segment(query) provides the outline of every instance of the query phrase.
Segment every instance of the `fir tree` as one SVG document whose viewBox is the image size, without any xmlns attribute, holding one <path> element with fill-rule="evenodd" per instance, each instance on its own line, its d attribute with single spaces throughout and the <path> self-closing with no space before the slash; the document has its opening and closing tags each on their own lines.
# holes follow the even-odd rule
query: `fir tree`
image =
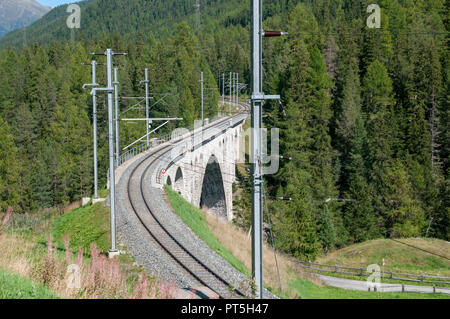
<svg viewBox="0 0 450 319">
<path fill-rule="evenodd" d="M 13 139 L 8 124 L 0 118 L 0 211 L 5 211 L 8 206 L 16 206 L 19 201 L 19 183 L 18 185 L 19 163 L 18 152 Z"/>
</svg>

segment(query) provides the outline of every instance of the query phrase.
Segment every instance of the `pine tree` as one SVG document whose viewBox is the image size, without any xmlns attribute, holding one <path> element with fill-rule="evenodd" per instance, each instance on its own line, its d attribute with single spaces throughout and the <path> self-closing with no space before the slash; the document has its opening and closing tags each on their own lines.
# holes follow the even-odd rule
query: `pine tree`
<svg viewBox="0 0 450 319">
<path fill-rule="evenodd" d="M 328 253 L 331 248 L 335 246 L 336 242 L 337 233 L 336 232 L 336 227 L 335 227 L 332 214 L 331 214 L 327 204 L 326 203 L 323 207 L 321 215 L 319 219 L 318 231 L 319 237 L 319 241 L 321 242 L 324 249 L 325 253 Z"/>
<path fill-rule="evenodd" d="M 333 84 L 328 74 L 324 59 L 319 50 L 315 47 L 310 54 L 310 66 L 307 81 L 307 85 L 309 92 L 309 97 L 306 111 L 308 115 L 309 133 L 311 140 L 309 145 L 314 159 L 313 174 L 316 183 L 313 187 L 315 190 L 315 198 L 322 199 L 336 194 L 333 183 L 333 177 L 332 164 L 336 154 L 331 145 L 331 139 L 329 131 L 330 120 L 332 116 L 331 106 L 330 91 Z"/>
<path fill-rule="evenodd" d="M 393 55 L 393 41 L 392 36 L 389 30 L 389 18 L 382 9 L 381 14 L 381 29 L 369 29 L 364 23 L 363 32 L 363 37 L 361 54 L 360 61 L 361 59 L 360 68 L 362 76 L 364 77 L 369 66 L 376 60 L 380 61 L 385 66 L 390 69 Z"/>
<path fill-rule="evenodd" d="M 276 213 L 274 226 L 278 244 L 282 250 L 292 254 L 297 257 L 302 258 L 314 259 L 319 252 L 320 248 L 314 223 L 314 218 L 311 212 L 313 196 L 309 185 L 311 178 L 309 171 L 310 152 L 307 147 L 311 141 L 308 132 L 308 110 L 305 100 L 308 96 L 308 91 L 307 81 L 310 70 L 309 61 L 309 53 L 302 39 L 295 39 L 291 44 L 287 81 L 289 86 L 284 95 L 287 102 L 286 109 L 286 118 L 282 124 L 280 121 L 281 137 L 282 143 L 280 147 L 284 153 L 293 157 L 293 161 L 281 168 L 276 177 L 280 182 L 277 195 L 295 198 L 292 203 L 274 203 L 274 209 Z"/>
<path fill-rule="evenodd" d="M 16 206 L 19 201 L 19 186 L 18 182 L 19 168 L 19 161 L 17 149 L 10 131 L 9 125 L 0 118 L 0 211 L 5 211 L 8 206 Z"/>
<path fill-rule="evenodd" d="M 345 150 L 352 136 L 352 133 L 357 120 L 361 117 L 361 107 L 360 88 L 359 77 L 354 68 L 357 65 L 353 64 L 349 65 L 349 69 L 345 71 L 346 73 L 343 86 L 342 94 L 342 98 L 339 102 L 341 111 L 337 121 L 337 128 L 336 130 L 340 140 L 340 148 Z"/>
<path fill-rule="evenodd" d="M 335 183 L 335 173 L 333 165 L 336 159 L 337 154 L 331 145 L 330 126 L 330 121 L 333 114 L 331 108 L 331 89 L 333 84 L 327 70 L 324 59 L 319 50 L 315 47 L 310 54 L 310 67 L 307 82 L 309 94 L 307 114 L 309 114 L 308 123 L 309 128 L 308 133 L 311 141 L 308 147 L 310 151 L 310 161 L 311 165 L 309 170 L 311 175 L 310 186 L 313 192 L 314 203 L 319 203 L 331 197 L 336 197 L 338 193 Z M 324 216 L 321 213 L 321 205 L 314 205 L 315 220 L 319 223 L 325 223 L 320 219 Z M 330 213 L 333 218 L 330 218 L 330 222 L 334 223 L 335 217 L 338 213 L 337 207 L 330 206 Z M 330 227 L 334 228 L 334 224 Z"/>
<path fill-rule="evenodd" d="M 347 159 L 343 164 L 343 171 L 346 176 L 346 188 L 342 195 L 351 201 L 346 203 L 343 207 L 343 216 L 345 227 L 348 231 L 352 242 L 360 242 L 371 239 L 377 238 L 381 235 L 379 217 L 373 207 L 372 199 L 373 187 L 368 183 L 367 164 L 366 159 L 369 153 L 368 146 L 368 139 L 361 115 L 356 119 L 349 143 L 349 151 Z"/>
<path fill-rule="evenodd" d="M 369 172 L 368 181 L 371 185 L 371 189 L 373 198 L 373 204 L 378 214 L 384 215 L 387 209 L 386 202 L 388 191 L 386 176 L 392 164 L 393 152 L 393 139 L 395 139 L 396 131 L 393 119 L 393 113 L 392 109 L 393 101 L 393 95 L 392 81 L 388 75 L 386 68 L 376 59 L 368 68 L 363 81 L 364 86 L 363 91 L 363 108 L 366 120 L 366 128 L 369 139 L 369 147 L 368 166 Z"/>
<path fill-rule="evenodd" d="M 186 127 L 191 125 L 194 124 L 194 120 L 196 119 L 195 114 L 196 114 L 195 107 L 195 102 L 189 88 L 188 88 L 186 89 L 185 89 L 181 97 L 181 101 L 183 101 L 181 105 L 182 109 L 183 120 L 184 124 Z"/>
<path fill-rule="evenodd" d="M 394 163 L 387 176 L 387 182 L 389 186 L 389 194 L 387 200 L 390 209 L 387 213 L 388 217 L 388 233 L 394 237 L 419 237 L 423 235 L 426 225 L 424 212 L 417 201 L 412 195 L 412 188 L 406 168 L 400 160 L 396 160 Z"/>
</svg>

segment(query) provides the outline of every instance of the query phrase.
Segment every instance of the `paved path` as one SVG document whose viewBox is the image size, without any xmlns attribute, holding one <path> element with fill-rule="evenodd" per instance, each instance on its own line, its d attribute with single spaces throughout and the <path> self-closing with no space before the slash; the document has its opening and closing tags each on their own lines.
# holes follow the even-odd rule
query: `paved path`
<svg viewBox="0 0 450 319">
<path fill-rule="evenodd" d="M 351 290 L 368 291 L 368 286 L 366 281 L 353 280 L 349 279 L 332 277 L 318 274 L 317 276 L 326 284 L 330 286 Z M 402 292 L 402 284 L 380 283 L 380 287 L 376 291 L 383 292 Z M 404 285 L 405 292 L 433 293 L 433 287 L 425 286 Z M 435 293 L 442 293 L 450 295 L 450 288 L 444 288 L 436 287 Z"/>
</svg>

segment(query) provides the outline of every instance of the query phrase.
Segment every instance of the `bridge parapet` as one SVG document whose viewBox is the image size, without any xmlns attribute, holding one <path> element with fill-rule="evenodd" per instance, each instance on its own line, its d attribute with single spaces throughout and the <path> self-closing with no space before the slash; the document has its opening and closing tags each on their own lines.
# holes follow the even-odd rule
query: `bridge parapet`
<svg viewBox="0 0 450 319">
<path fill-rule="evenodd" d="M 141 143 L 141 144 L 127 150 L 127 151 L 120 155 L 119 160 L 119 167 L 125 163 L 133 159 L 138 155 L 142 153 L 155 148 L 161 145 L 169 142 L 174 143 L 185 138 L 189 135 L 196 131 L 200 130 L 202 128 L 201 121 L 196 121 L 195 124 L 185 128 L 177 129 L 170 133 L 153 138 L 150 141 L 150 147 L 147 147 L 146 143 Z M 220 116 L 216 116 L 211 119 L 208 119 L 208 121 L 203 128 L 213 125 L 218 121 L 227 117 L 221 115 Z"/>
<path fill-rule="evenodd" d="M 247 117 L 242 115 L 239 119 L 230 118 L 230 122 L 224 120 L 220 126 L 215 123 L 195 132 L 195 134 L 188 136 L 170 151 L 170 157 L 161 161 L 162 167 L 166 167 L 167 171 L 164 177 L 164 183 L 170 183 L 172 188 L 179 193 L 188 201 L 197 207 L 204 208 L 215 216 L 231 221 L 233 217 L 232 202 L 232 185 L 235 181 L 235 166 L 239 156 L 240 145 L 239 140 L 242 130 L 243 120 Z"/>
</svg>

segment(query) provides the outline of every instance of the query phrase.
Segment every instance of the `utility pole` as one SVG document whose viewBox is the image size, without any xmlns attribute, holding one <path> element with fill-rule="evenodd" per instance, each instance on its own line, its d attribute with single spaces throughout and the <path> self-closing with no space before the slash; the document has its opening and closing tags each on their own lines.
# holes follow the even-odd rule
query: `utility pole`
<svg viewBox="0 0 450 319">
<path fill-rule="evenodd" d="M 115 101 L 115 125 L 116 137 L 115 135 L 116 141 L 116 168 L 119 167 L 119 155 L 120 157 L 119 150 L 119 108 L 118 87 L 118 83 L 119 85 L 118 78 L 118 68 L 114 68 L 114 81 Z"/>
<path fill-rule="evenodd" d="M 109 134 L 109 156 L 110 166 L 109 170 L 110 176 L 110 194 L 111 228 L 111 248 L 110 253 L 114 255 L 117 253 L 116 240 L 116 218 L 115 211 L 116 207 L 115 202 L 115 180 L 114 157 L 114 141 L 113 118 L 113 88 L 112 67 L 113 63 L 112 59 L 113 55 L 113 51 L 110 49 L 106 49 L 107 63 L 107 78 L 108 98 L 108 112 Z"/>
<path fill-rule="evenodd" d="M 225 112 L 225 75 L 226 74 L 222 73 L 222 107 Z"/>
<path fill-rule="evenodd" d="M 253 181 L 252 218 L 252 277 L 255 281 L 257 298 L 262 299 L 263 295 L 262 252 L 262 207 L 263 201 L 262 194 L 262 138 L 261 134 L 262 124 L 262 105 L 263 101 L 262 84 L 262 35 L 261 0 L 252 0 L 252 10 L 253 14 L 252 23 L 252 84 L 253 88 L 252 99 L 252 107 L 251 154 Z"/>
<path fill-rule="evenodd" d="M 202 120 L 202 127 L 204 124 L 204 83 L 203 72 L 201 72 L 201 103 Z"/>
<path fill-rule="evenodd" d="M 252 46 L 251 50 L 252 58 L 252 111 L 251 109 L 252 117 L 251 149 L 250 159 L 252 163 L 253 187 L 252 214 L 252 276 L 255 282 L 257 289 L 257 298 L 263 298 L 262 249 L 262 226 L 263 188 L 263 174 L 262 135 L 262 107 L 264 100 L 273 99 L 280 100 L 280 95 L 265 95 L 262 91 L 262 37 L 277 37 L 287 35 L 287 33 L 275 31 L 264 31 L 262 27 L 262 0 L 252 0 Z"/>
<path fill-rule="evenodd" d="M 229 89 L 230 89 L 229 94 L 230 98 L 229 109 L 229 116 L 231 116 L 232 112 L 232 72 L 230 72 Z"/>
<path fill-rule="evenodd" d="M 233 106 L 235 106 L 236 100 L 236 73 L 233 73 Z"/>
<path fill-rule="evenodd" d="M 114 53 L 111 49 L 107 49 L 105 53 L 92 53 L 95 55 L 106 55 L 107 61 L 107 88 L 94 88 L 91 93 L 95 95 L 97 91 L 107 91 L 108 97 L 108 118 L 109 152 L 109 169 L 110 191 L 110 198 L 111 242 L 111 248 L 109 251 L 109 256 L 112 257 L 117 256 L 118 252 L 116 242 L 116 214 L 115 191 L 115 172 L 114 149 L 114 133 L 113 120 L 114 116 L 113 105 L 113 93 L 114 93 L 112 69 L 113 63 L 113 55 L 128 55 L 125 53 Z"/>
<path fill-rule="evenodd" d="M 151 147 L 150 146 L 149 130 L 150 128 L 149 113 L 149 83 L 148 72 L 148 68 L 145 68 L 145 80 L 143 81 L 141 81 L 141 83 L 145 83 L 145 92 L 146 112 L 146 128 L 147 136 L 146 140 L 147 148 Z"/>
<path fill-rule="evenodd" d="M 97 143 L 97 98 L 95 93 L 93 96 L 93 133 L 94 155 L 94 199 L 98 199 L 98 166 Z M 97 82 L 96 81 L 96 67 L 97 63 L 94 59 L 92 62 L 92 84 L 94 88 L 98 86 Z"/>
<path fill-rule="evenodd" d="M 236 88 L 236 99 L 238 106 L 239 104 L 239 73 L 237 73 Z"/>
<path fill-rule="evenodd" d="M 235 74 L 233 71 L 232 76 L 232 82 L 231 86 L 232 94 L 232 105 L 234 105 L 235 101 Z"/>
<path fill-rule="evenodd" d="M 94 199 L 98 199 L 98 166 L 97 143 L 97 95 L 93 94 L 93 137 L 94 159 Z M 90 63 L 83 63 L 83 65 L 91 65 L 92 69 L 92 83 L 83 85 L 83 89 L 87 86 L 91 86 L 95 89 L 98 85 L 96 81 L 96 65 L 105 65 L 102 63 L 98 63 L 94 60 Z"/>
</svg>

